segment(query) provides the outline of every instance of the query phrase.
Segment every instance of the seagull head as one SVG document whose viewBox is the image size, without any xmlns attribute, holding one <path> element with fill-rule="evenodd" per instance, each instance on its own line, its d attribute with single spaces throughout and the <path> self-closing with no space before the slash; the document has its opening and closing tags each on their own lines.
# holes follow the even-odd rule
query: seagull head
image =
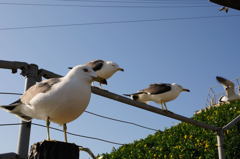
<svg viewBox="0 0 240 159">
<path fill-rule="evenodd" d="M 175 83 L 171 84 L 176 87 L 180 92 L 190 92 L 190 90 L 182 87 L 181 85 Z"/>
<path fill-rule="evenodd" d="M 108 69 L 113 71 L 114 72 L 120 71 L 124 71 L 124 69 L 120 67 L 119 66 L 117 63 L 110 61 L 106 61 L 105 64 L 106 62 L 106 67 L 108 67 Z"/>
<path fill-rule="evenodd" d="M 83 65 L 80 65 L 76 66 L 72 68 L 71 69 L 69 73 L 72 74 L 73 74 L 82 79 L 84 79 L 90 82 L 90 83 L 94 81 L 96 81 L 102 84 L 106 84 L 107 86 L 107 82 L 106 79 L 99 77 L 96 73 L 90 66 Z"/>
</svg>

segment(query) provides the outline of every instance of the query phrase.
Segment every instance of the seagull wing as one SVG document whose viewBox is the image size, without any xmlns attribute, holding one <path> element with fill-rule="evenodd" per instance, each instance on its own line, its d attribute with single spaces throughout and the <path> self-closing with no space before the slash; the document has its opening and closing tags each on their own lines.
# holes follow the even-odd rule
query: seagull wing
<svg viewBox="0 0 240 159">
<path fill-rule="evenodd" d="M 100 70 L 102 67 L 104 63 L 104 61 L 102 60 L 96 60 L 94 61 L 89 62 L 85 65 L 91 66 L 89 67 L 92 67 L 93 70 L 96 71 Z"/>
<path fill-rule="evenodd" d="M 126 94 L 122 94 L 125 96 L 135 96 L 141 94 L 146 94 L 146 92 L 136 92 L 138 93 Z"/>
<path fill-rule="evenodd" d="M 171 84 L 162 83 L 160 84 L 153 84 L 149 85 L 149 87 L 145 89 L 138 91 L 140 92 L 144 92 L 150 94 L 157 94 L 164 93 L 171 90 Z"/>
<path fill-rule="evenodd" d="M 24 105 L 19 98 L 18 100 L 14 102 L 9 105 L 1 105 L 0 108 L 4 109 L 6 111 L 14 114 L 21 118 L 21 119 L 25 121 L 29 121 L 33 118 L 21 112 L 21 109 L 18 108 L 22 106 L 20 105 Z"/>
<path fill-rule="evenodd" d="M 34 85 L 27 90 L 23 95 L 21 98 L 21 102 L 25 104 L 29 105 L 30 102 L 32 98 L 38 94 L 39 93 L 44 93 L 48 91 L 53 85 L 61 81 L 61 79 L 59 78 L 50 78 L 52 79 L 45 80 L 39 83 Z"/>
<path fill-rule="evenodd" d="M 218 82 L 225 86 L 225 87 L 229 87 L 234 88 L 234 83 L 231 81 L 222 77 L 218 76 L 216 78 Z"/>
</svg>

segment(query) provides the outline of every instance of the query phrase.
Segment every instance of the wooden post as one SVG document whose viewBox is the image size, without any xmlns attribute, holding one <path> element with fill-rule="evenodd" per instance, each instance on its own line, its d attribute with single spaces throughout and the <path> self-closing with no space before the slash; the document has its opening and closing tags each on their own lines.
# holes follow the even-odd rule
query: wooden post
<svg viewBox="0 0 240 159">
<path fill-rule="evenodd" d="M 20 159 L 20 156 L 19 158 L 18 154 L 12 152 L 10 153 L 0 154 L 0 159 Z"/>
<path fill-rule="evenodd" d="M 31 146 L 31 149 L 29 154 L 28 159 L 79 159 L 79 148 L 77 145 L 69 143 L 56 141 L 48 141 L 44 140 L 46 141 L 35 143 L 35 144 Z"/>
</svg>

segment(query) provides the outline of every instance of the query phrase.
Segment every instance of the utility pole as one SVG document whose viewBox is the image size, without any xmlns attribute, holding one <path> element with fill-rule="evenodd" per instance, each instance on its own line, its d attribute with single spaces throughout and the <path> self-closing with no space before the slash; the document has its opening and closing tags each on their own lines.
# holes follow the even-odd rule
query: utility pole
<svg viewBox="0 0 240 159">
<path fill-rule="evenodd" d="M 21 159 L 22 158 L 27 158 L 28 154 L 29 145 L 30 139 L 31 126 L 31 122 L 22 121 L 22 124 L 20 128 L 19 135 L 19 139 L 18 143 L 17 152 Z M 38 79 L 39 79 L 38 72 L 38 66 L 33 64 L 28 65 L 25 69 L 23 69 L 22 75 L 26 76 L 25 85 L 25 91 L 35 84 Z"/>
<path fill-rule="evenodd" d="M 224 146 L 224 135 L 223 130 L 219 130 L 218 132 L 217 130 L 217 139 L 218 151 L 218 155 L 219 159 L 225 159 L 224 149 L 223 144 Z"/>
</svg>

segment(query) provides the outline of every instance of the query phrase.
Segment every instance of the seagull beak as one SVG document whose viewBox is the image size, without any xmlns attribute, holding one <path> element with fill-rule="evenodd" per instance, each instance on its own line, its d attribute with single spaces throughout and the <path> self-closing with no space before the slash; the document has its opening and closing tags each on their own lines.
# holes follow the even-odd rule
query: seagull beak
<svg viewBox="0 0 240 159">
<path fill-rule="evenodd" d="M 68 67 L 68 69 L 72 69 L 74 67 Z"/>
<path fill-rule="evenodd" d="M 185 89 L 185 88 L 181 91 L 190 92 L 190 90 L 189 89 Z"/>
<path fill-rule="evenodd" d="M 116 70 L 124 72 L 124 69 L 123 68 L 119 68 Z"/>
<path fill-rule="evenodd" d="M 99 83 L 107 85 L 107 80 L 98 76 L 97 77 L 93 77 L 93 80 L 99 82 Z"/>
</svg>

